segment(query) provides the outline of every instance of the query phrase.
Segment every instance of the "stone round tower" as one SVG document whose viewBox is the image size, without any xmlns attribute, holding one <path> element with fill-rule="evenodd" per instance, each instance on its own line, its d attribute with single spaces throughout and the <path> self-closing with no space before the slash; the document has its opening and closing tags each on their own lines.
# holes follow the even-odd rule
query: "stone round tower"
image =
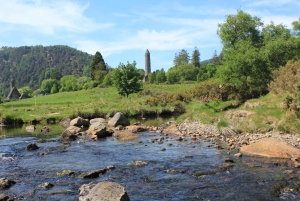
<svg viewBox="0 0 300 201">
<path fill-rule="evenodd" d="M 151 73 L 151 66 L 150 57 L 150 53 L 148 49 L 147 49 L 145 53 L 145 71 L 144 82 L 147 82 L 148 80 L 148 74 Z"/>
</svg>

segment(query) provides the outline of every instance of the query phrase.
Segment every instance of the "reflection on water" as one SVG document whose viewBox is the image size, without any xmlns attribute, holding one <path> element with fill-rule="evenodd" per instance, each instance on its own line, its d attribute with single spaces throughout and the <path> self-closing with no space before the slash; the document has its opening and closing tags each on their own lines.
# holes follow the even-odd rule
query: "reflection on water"
<svg viewBox="0 0 300 201">
<path fill-rule="evenodd" d="M 291 175 L 286 175 L 283 171 L 293 168 L 286 160 L 273 160 L 262 158 L 245 157 L 239 158 L 232 158 L 235 162 L 233 167 L 224 169 L 220 168 L 228 156 L 225 151 L 206 147 L 212 143 L 199 140 L 176 141 L 176 137 L 164 137 L 163 144 L 153 143 L 148 139 L 158 139 L 162 137 L 154 133 L 144 132 L 140 134 L 141 138 L 127 142 L 121 142 L 111 137 L 92 142 L 80 143 L 76 141 L 65 144 L 55 141 L 44 143 L 37 143 L 40 148 L 35 151 L 26 151 L 25 147 L 30 143 L 35 143 L 41 138 L 50 138 L 57 140 L 64 129 L 56 125 L 48 125 L 53 130 L 48 134 L 42 134 L 39 129 L 43 126 L 37 126 L 36 132 L 31 134 L 24 131 L 26 127 L 2 130 L 7 137 L 0 140 L 0 177 L 6 177 L 17 182 L 14 186 L 1 192 L 20 199 L 33 200 L 77 200 L 78 188 L 85 183 L 96 183 L 102 181 L 113 181 L 125 186 L 130 198 L 135 201 L 154 200 L 170 200 L 174 201 L 191 200 L 280 200 L 280 196 L 275 198 L 277 185 L 287 183 L 289 187 L 299 184 L 299 172 Z M 84 179 L 77 177 L 83 172 L 100 169 L 113 164 L 116 168 L 95 179 Z M 299 191 L 290 191 L 281 195 L 284 200 L 299 200 Z M 143 167 L 137 167 L 130 165 L 131 161 L 141 160 L 150 163 Z M 44 182 L 49 182 L 55 185 L 52 189 L 42 189 L 37 186 Z M 70 170 L 76 172 L 71 176 L 59 174 L 65 170 Z M 202 172 L 210 172 L 210 174 L 197 177 L 193 174 Z M 295 176 L 291 181 L 290 176 Z"/>
</svg>

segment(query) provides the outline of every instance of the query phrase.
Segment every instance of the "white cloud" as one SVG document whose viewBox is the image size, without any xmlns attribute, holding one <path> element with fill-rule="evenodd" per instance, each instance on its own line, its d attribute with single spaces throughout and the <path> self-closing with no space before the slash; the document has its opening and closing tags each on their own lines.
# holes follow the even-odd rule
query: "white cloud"
<svg viewBox="0 0 300 201">
<path fill-rule="evenodd" d="M 208 32 L 199 30 L 198 31 L 184 30 L 160 31 L 144 29 L 139 31 L 132 36 L 124 37 L 118 39 L 111 42 L 101 41 L 83 40 L 77 41 L 77 48 L 87 52 L 93 55 L 96 51 L 100 51 L 103 56 L 106 57 L 112 54 L 119 53 L 123 51 L 137 49 L 143 50 L 147 49 L 156 50 L 176 50 L 184 48 L 192 48 L 196 46 L 204 48 L 204 47 L 219 46 L 219 40 L 215 33 Z"/>
<path fill-rule="evenodd" d="M 256 7 L 263 6 L 276 7 L 286 5 L 284 4 L 289 4 L 300 5 L 299 1 L 297 0 L 247 0 L 245 1 L 250 1 L 251 3 L 247 5 L 250 6 Z"/>
<path fill-rule="evenodd" d="M 0 0 L 0 23 L 15 25 L 17 29 L 24 29 L 24 27 L 30 29 L 35 28 L 35 32 L 36 31 L 42 32 L 48 34 L 52 34 L 58 30 L 65 30 L 73 32 L 87 32 L 109 27 L 113 25 L 105 23 L 100 25 L 92 20 L 84 16 L 84 11 L 90 5 L 80 5 L 70 1 L 65 1 L 53 0 L 49 1 L 33 0 L 26 1 L 16 0 Z"/>
</svg>

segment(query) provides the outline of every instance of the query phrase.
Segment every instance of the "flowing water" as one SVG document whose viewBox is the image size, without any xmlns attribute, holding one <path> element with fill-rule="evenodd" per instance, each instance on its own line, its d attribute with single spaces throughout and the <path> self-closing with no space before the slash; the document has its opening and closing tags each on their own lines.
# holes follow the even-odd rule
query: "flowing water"
<svg viewBox="0 0 300 201">
<path fill-rule="evenodd" d="M 9 129 L 2 128 L 0 135 L 5 135 L 5 138 L 0 139 L 0 178 L 4 177 L 16 181 L 15 185 L 0 192 L 16 198 L 15 200 L 42 200 L 73 201 L 78 199 L 78 188 L 84 183 L 96 183 L 102 181 L 111 181 L 119 183 L 125 187 L 131 200 L 135 201 L 156 200 L 184 201 L 197 200 L 300 200 L 299 185 L 300 187 L 299 170 L 292 168 L 288 160 L 272 160 L 263 158 L 247 157 L 236 158 L 227 154 L 227 150 L 219 150 L 207 147 L 213 143 L 196 140 L 176 141 L 177 137 L 165 137 L 162 144 L 153 143 L 148 139 L 158 139 L 162 137 L 155 133 L 146 132 L 140 133 L 141 138 L 127 142 L 122 142 L 110 137 L 92 142 L 84 142 L 74 141 L 66 144 L 56 141 L 63 130 L 59 125 L 48 125 L 53 130 L 47 134 L 40 133 L 40 127 L 33 133 L 25 133 L 25 127 Z M 103 168 L 112 164 L 116 168 L 110 170 L 100 177 L 93 179 L 78 178 L 79 174 Z M 147 161 L 148 165 L 141 167 L 137 167 L 129 163 L 136 160 Z M 40 148 L 34 151 L 25 151 L 26 146 L 31 143 L 36 143 Z M 45 182 L 54 183 L 54 188 L 44 189 L 37 186 Z M 227 157 L 234 159 L 233 167 L 223 168 Z M 45 143 L 37 143 L 37 139 L 51 139 Z M 295 174 L 285 174 L 284 170 L 293 170 Z M 61 174 L 69 170 L 75 172 L 71 175 Z M 278 191 L 286 186 L 285 190 Z"/>
</svg>

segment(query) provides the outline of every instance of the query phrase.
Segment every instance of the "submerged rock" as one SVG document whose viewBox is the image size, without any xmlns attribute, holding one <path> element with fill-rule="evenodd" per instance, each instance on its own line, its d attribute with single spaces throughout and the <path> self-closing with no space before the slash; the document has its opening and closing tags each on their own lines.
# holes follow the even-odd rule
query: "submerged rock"
<svg viewBox="0 0 300 201">
<path fill-rule="evenodd" d="M 115 127 L 119 125 L 126 126 L 130 125 L 130 123 L 128 119 L 127 119 L 123 113 L 119 112 L 115 114 L 113 118 L 111 118 L 108 122 L 108 126 L 113 127 Z"/>
<path fill-rule="evenodd" d="M 138 161 L 133 161 L 130 163 L 128 164 L 136 166 L 137 167 L 141 167 L 145 166 L 149 164 L 148 162 L 144 161 L 136 160 Z"/>
<path fill-rule="evenodd" d="M 147 131 L 147 128 L 143 126 L 135 125 L 131 125 L 133 126 L 126 126 L 126 129 L 133 132 L 142 132 Z"/>
<path fill-rule="evenodd" d="M 260 141 L 240 148 L 241 153 L 245 155 L 254 155 L 267 157 L 276 158 L 284 158 L 288 159 L 293 158 L 300 158 L 300 149 L 296 148 L 293 146 L 283 141 L 278 140 L 274 138 L 264 138 L 260 140 Z"/>
<path fill-rule="evenodd" d="M 8 178 L 0 178 L 0 189 L 5 189 L 10 187 L 16 183 L 15 181 L 7 179 Z"/>
<path fill-rule="evenodd" d="M 40 148 L 35 144 L 33 143 L 28 145 L 27 144 L 26 150 L 29 151 L 36 150 Z"/>
<path fill-rule="evenodd" d="M 0 194 L 0 201 L 12 201 L 14 200 L 5 194 Z"/>
<path fill-rule="evenodd" d="M 51 131 L 51 129 L 49 127 L 45 126 L 44 125 L 41 129 L 42 134 L 43 133 L 47 133 Z"/>
<path fill-rule="evenodd" d="M 119 131 L 117 132 L 116 132 L 112 135 L 115 137 L 119 140 L 122 141 L 128 141 L 133 140 L 141 137 L 137 134 L 129 131 Z"/>
<path fill-rule="evenodd" d="M 81 201 L 98 201 L 102 200 L 109 201 L 130 201 L 130 199 L 126 192 L 125 188 L 119 184 L 114 182 L 100 182 L 97 184 L 83 184 L 79 189 L 79 196 L 78 200 Z"/>
<path fill-rule="evenodd" d="M 102 168 L 104 169 L 101 169 L 89 172 L 83 173 L 80 175 L 78 176 L 81 178 L 96 178 L 100 176 L 101 175 L 105 174 L 107 170 L 107 168 Z"/>
<path fill-rule="evenodd" d="M 38 186 L 38 187 L 43 188 L 51 188 L 55 185 L 53 184 L 48 182 L 44 182 L 46 183 L 43 183 L 39 185 Z"/>
</svg>

